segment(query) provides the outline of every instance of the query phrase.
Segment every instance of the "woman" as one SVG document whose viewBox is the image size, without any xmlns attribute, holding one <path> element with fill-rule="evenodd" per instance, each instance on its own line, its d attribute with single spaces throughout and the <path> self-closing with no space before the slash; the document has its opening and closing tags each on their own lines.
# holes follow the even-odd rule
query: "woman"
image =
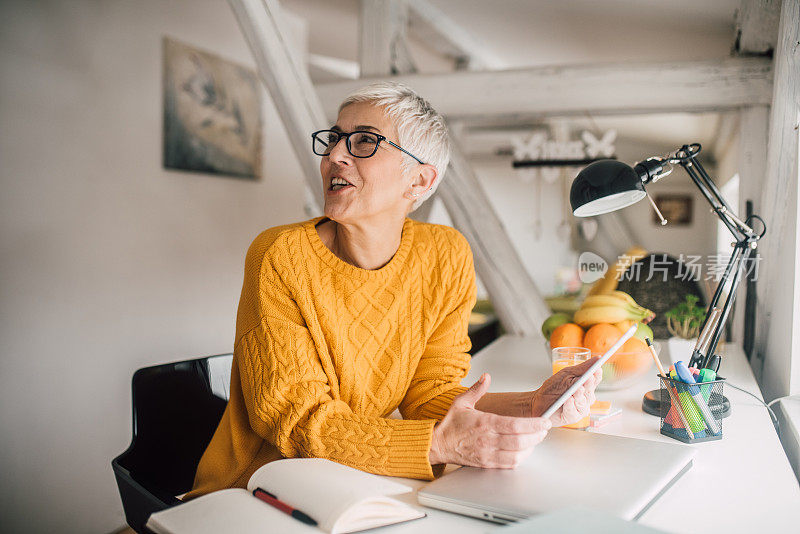
<svg viewBox="0 0 800 534">
<path fill-rule="evenodd" d="M 253 472 L 267 462 L 284 457 L 323 457 L 373 473 L 430 480 L 441 473 L 446 463 L 512 469 L 543 439 L 549 427 L 575 422 L 588 413 L 600 375 L 594 376 L 549 421 L 538 417 L 590 363 L 561 371 L 534 392 L 486 394 L 490 380 L 487 374 L 469 389 L 459 384 L 470 368 L 468 319 L 477 297 L 471 248 L 459 232 L 448 226 L 416 222 L 406 216 L 434 192 L 443 177 L 449 158 L 449 141 L 444 121 L 428 103 L 403 84 L 381 83 L 360 89 L 344 100 L 333 128 L 313 134 L 313 151 L 321 157 L 320 172 L 325 193 L 324 216 L 268 229 L 256 238 L 248 250 L 238 314 L 229 404 L 197 470 L 194 487 L 186 499 L 227 487 L 244 487 Z M 397 408 L 404 419 L 387 417 Z"/>
</svg>

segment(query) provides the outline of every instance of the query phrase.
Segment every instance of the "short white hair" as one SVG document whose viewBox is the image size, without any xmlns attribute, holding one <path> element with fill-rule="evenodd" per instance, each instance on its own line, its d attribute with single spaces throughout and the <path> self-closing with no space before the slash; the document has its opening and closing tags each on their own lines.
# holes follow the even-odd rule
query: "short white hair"
<svg viewBox="0 0 800 534">
<path fill-rule="evenodd" d="M 445 174 L 450 159 L 450 138 L 444 119 L 430 104 L 407 85 L 396 82 L 378 82 L 358 89 L 347 96 L 339 107 L 339 113 L 345 107 L 353 103 L 366 102 L 383 107 L 394 123 L 398 133 L 398 144 L 425 163 L 433 165 L 437 171 L 437 177 L 431 187 L 412 203 L 411 211 L 415 210 L 434 193 Z M 403 152 L 402 169 L 404 175 L 418 162 Z"/>
</svg>

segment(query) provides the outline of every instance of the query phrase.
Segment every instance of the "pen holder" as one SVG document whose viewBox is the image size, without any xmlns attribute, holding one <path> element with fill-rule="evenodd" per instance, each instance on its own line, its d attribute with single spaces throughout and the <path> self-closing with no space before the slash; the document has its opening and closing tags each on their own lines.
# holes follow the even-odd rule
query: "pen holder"
<svg viewBox="0 0 800 534">
<path fill-rule="evenodd" d="M 660 433 L 686 443 L 695 443 L 722 439 L 722 421 L 724 408 L 723 399 L 724 377 L 712 381 L 690 384 L 659 375 L 662 400 L 670 400 L 661 403 L 660 418 Z"/>
</svg>

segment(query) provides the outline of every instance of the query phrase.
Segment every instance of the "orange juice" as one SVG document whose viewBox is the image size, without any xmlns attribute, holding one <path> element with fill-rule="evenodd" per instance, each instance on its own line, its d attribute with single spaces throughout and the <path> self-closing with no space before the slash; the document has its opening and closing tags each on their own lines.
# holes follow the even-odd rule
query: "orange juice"
<svg viewBox="0 0 800 534">
<path fill-rule="evenodd" d="M 571 358 L 569 359 L 559 359 L 552 362 L 552 369 L 553 369 L 552 373 L 555 374 L 559 371 L 565 368 L 576 364 L 581 362 L 576 362 Z"/>
<path fill-rule="evenodd" d="M 553 374 L 555 374 L 559 371 L 567 367 L 581 363 L 581 361 L 576 361 L 576 358 L 565 358 L 561 359 L 557 359 L 553 360 L 552 365 Z M 579 421 L 575 423 L 563 426 L 563 428 L 583 429 L 588 427 L 590 423 L 590 416 L 587 415 Z"/>
</svg>

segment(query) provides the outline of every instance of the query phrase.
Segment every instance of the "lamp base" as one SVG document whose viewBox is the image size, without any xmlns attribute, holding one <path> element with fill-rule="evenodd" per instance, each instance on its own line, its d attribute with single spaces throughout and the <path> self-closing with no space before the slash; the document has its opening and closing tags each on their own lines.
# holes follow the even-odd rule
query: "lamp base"
<svg viewBox="0 0 800 534">
<path fill-rule="evenodd" d="M 662 401 L 666 406 L 669 406 L 671 402 L 666 390 L 657 389 L 649 391 L 644 395 L 642 403 L 642 409 L 644 412 L 657 417 L 661 417 L 662 411 L 661 405 Z M 728 417 L 731 413 L 731 405 L 727 397 L 723 396 L 722 407 L 722 412 L 718 415 L 715 413 L 714 415 L 721 419 Z M 662 400 L 661 391 L 664 391 L 664 395 Z"/>
</svg>

